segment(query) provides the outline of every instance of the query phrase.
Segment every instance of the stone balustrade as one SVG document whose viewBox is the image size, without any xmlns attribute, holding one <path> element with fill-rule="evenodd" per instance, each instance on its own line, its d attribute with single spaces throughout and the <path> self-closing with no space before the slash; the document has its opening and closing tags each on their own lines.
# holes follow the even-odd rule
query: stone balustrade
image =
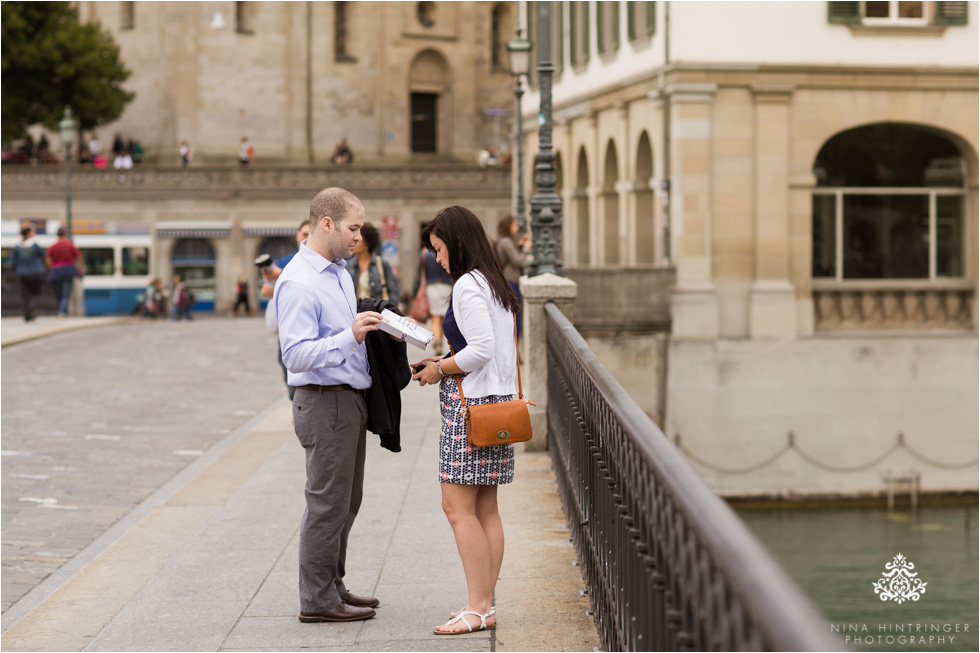
<svg viewBox="0 0 980 653">
<path fill-rule="evenodd" d="M 820 332 L 864 330 L 920 330 L 924 329 L 967 330 L 972 328 L 972 306 L 974 291 L 970 282 L 952 282 L 922 283 L 869 282 L 828 285 L 814 284 L 813 292 L 816 330 Z"/>
<path fill-rule="evenodd" d="M 329 186 L 341 186 L 365 198 L 412 198 L 425 197 L 492 198 L 506 197 L 510 194 L 511 176 L 510 167 L 485 168 L 456 161 L 385 164 L 358 164 L 347 166 L 317 166 L 177 167 L 138 166 L 129 170 L 95 169 L 88 167 L 72 167 L 72 194 L 79 199 L 96 199 L 134 197 L 142 199 L 187 196 L 210 199 L 233 198 L 295 198 L 298 192 L 314 192 Z M 2 177 L 2 191 L 6 199 L 26 199 L 45 198 L 65 191 L 65 168 L 59 165 L 45 166 L 25 166 L 4 165 Z"/>
</svg>

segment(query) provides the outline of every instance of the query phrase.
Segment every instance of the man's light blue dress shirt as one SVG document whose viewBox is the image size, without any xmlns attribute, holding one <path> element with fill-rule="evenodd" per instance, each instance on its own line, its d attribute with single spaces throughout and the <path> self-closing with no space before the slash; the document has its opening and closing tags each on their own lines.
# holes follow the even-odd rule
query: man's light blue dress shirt
<svg viewBox="0 0 980 653">
<path fill-rule="evenodd" d="M 356 299 L 352 278 L 345 268 L 345 261 L 330 262 L 309 248 L 304 241 L 296 255 L 277 280 L 273 300 L 277 312 L 279 336 L 283 362 L 288 371 L 287 382 L 289 386 L 347 384 L 356 389 L 366 389 L 372 386 L 365 344 L 357 343 L 351 328 L 356 312 Z"/>
</svg>

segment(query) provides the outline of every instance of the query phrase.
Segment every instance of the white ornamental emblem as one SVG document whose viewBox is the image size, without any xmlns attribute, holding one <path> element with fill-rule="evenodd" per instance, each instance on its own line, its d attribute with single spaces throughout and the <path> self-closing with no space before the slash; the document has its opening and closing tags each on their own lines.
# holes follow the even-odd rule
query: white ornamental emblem
<svg viewBox="0 0 980 653">
<path fill-rule="evenodd" d="M 925 591 L 926 583 L 917 578 L 918 572 L 913 571 L 915 566 L 900 553 L 891 562 L 886 564 L 886 570 L 878 581 L 873 584 L 875 592 L 882 601 L 893 600 L 900 604 L 907 600 L 918 601 L 920 597 Z"/>
</svg>

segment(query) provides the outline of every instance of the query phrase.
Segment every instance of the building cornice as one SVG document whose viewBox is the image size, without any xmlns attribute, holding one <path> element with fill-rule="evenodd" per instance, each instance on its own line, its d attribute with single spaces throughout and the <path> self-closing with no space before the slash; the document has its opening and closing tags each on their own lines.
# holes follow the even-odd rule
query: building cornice
<svg viewBox="0 0 980 653">
<path fill-rule="evenodd" d="M 414 199 L 502 198 L 510 195 L 511 172 L 509 166 L 482 168 L 474 164 L 449 163 L 443 164 L 382 165 L 359 165 L 339 167 L 193 167 L 187 168 L 140 166 L 126 171 L 85 169 L 72 171 L 72 194 L 75 199 L 124 200 L 135 199 L 214 199 L 225 200 L 248 199 L 308 199 L 325 187 L 336 186 L 346 188 L 363 199 L 403 198 Z M 5 165 L 0 183 L 4 200 L 49 199 L 65 195 L 65 170 L 63 166 L 17 166 Z"/>
<path fill-rule="evenodd" d="M 553 111 L 567 119 L 588 111 L 602 111 L 619 104 L 660 96 L 664 86 L 669 94 L 672 87 L 684 87 L 697 84 L 713 84 L 717 89 L 732 88 L 755 89 L 769 87 L 787 87 L 798 91 L 810 89 L 840 90 L 978 92 L 980 67 L 820 65 L 792 64 L 731 64 L 700 62 L 682 62 L 663 66 L 656 66 L 633 76 L 564 97 L 556 96 Z M 527 119 L 533 119 L 537 110 L 529 105 Z"/>
</svg>

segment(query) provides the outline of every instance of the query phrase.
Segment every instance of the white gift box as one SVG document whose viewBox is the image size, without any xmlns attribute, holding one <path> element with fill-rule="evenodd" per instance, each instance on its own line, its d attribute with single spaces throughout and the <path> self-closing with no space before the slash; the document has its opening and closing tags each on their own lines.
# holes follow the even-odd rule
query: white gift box
<svg viewBox="0 0 980 653">
<path fill-rule="evenodd" d="M 377 325 L 379 329 L 419 348 L 424 350 L 433 339 L 433 333 L 418 325 L 406 317 L 400 316 L 385 308 L 381 314 L 383 319 Z"/>
</svg>

